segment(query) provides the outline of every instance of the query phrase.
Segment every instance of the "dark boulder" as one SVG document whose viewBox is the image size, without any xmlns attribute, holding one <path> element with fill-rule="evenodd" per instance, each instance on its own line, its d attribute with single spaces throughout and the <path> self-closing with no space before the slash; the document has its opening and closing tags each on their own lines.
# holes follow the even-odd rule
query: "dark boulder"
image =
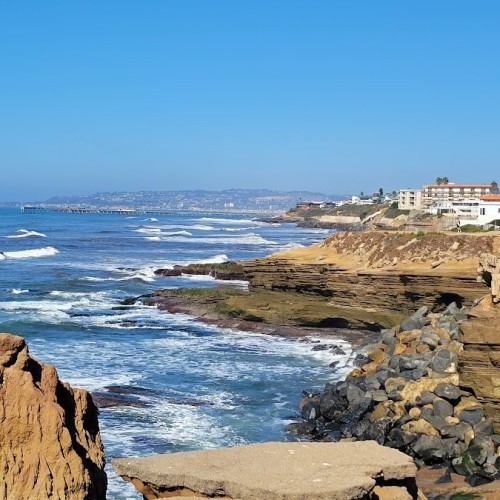
<svg viewBox="0 0 500 500">
<path fill-rule="evenodd" d="M 448 383 L 441 383 L 435 388 L 434 393 L 438 396 L 451 402 L 459 401 L 461 395 L 458 387 Z"/>
</svg>

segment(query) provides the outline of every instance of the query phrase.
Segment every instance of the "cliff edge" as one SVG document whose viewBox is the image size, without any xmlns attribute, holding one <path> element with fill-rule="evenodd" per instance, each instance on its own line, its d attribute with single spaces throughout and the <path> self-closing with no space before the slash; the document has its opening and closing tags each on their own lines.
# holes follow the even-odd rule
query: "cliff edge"
<svg viewBox="0 0 500 500">
<path fill-rule="evenodd" d="M 104 470 L 104 453 L 97 418 L 97 409 L 87 391 L 80 389 L 73 389 L 66 383 L 61 382 L 54 367 L 38 362 L 29 355 L 28 347 L 22 337 L 0 333 L 0 497 L 11 499 L 45 499 L 49 498 L 74 499 L 104 499 L 106 495 L 107 480 Z"/>
</svg>

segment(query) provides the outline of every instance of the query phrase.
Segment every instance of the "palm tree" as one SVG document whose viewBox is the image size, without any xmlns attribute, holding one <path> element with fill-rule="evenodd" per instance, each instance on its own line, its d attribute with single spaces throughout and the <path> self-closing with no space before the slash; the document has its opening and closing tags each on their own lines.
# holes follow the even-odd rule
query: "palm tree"
<svg viewBox="0 0 500 500">
<path fill-rule="evenodd" d="M 437 177 L 436 180 L 436 182 L 438 185 L 447 184 L 449 183 L 449 179 L 446 177 Z"/>
<path fill-rule="evenodd" d="M 382 197 L 383 195 L 383 188 L 379 188 L 379 196 Z"/>
<path fill-rule="evenodd" d="M 491 187 L 491 192 L 494 193 L 498 193 L 498 183 L 494 180 L 493 180 L 490 185 Z"/>
</svg>

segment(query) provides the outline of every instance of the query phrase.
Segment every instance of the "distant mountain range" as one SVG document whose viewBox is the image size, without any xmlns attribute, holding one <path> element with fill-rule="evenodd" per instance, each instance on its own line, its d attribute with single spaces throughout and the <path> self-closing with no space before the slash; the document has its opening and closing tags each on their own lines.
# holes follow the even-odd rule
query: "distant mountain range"
<svg viewBox="0 0 500 500">
<path fill-rule="evenodd" d="M 67 205 L 83 207 L 96 207 L 105 208 L 109 207 L 140 208 L 155 208 L 165 210 L 221 210 L 225 209 L 267 211 L 287 210 L 300 201 L 332 201 L 346 199 L 346 195 L 330 195 L 323 193 L 304 191 L 295 191 L 289 192 L 260 189 L 230 189 L 222 191 L 190 190 L 182 191 L 151 191 L 129 192 L 108 192 L 89 195 L 74 195 L 53 197 L 40 204 L 47 205 Z"/>
</svg>

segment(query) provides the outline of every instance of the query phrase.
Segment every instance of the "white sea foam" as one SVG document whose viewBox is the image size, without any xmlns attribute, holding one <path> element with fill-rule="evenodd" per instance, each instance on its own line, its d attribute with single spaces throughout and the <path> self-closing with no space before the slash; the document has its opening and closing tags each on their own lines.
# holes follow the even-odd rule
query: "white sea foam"
<svg viewBox="0 0 500 500">
<path fill-rule="evenodd" d="M 141 280 L 145 282 L 155 282 L 155 267 L 147 267 L 140 269 L 112 269 L 111 271 L 117 274 L 126 275 L 119 277 L 100 277 L 86 276 L 84 279 L 87 281 L 97 282 L 114 281 L 127 281 L 136 279 Z"/>
<path fill-rule="evenodd" d="M 17 289 L 15 288 L 10 290 L 10 293 L 17 295 L 20 294 L 29 293 L 29 289 Z"/>
<path fill-rule="evenodd" d="M 158 219 L 153 217 L 145 219 L 145 221 L 158 222 Z"/>
<path fill-rule="evenodd" d="M 189 231 L 181 230 L 183 231 L 167 232 L 161 232 L 161 235 L 164 236 L 192 236 L 192 233 L 188 232 Z"/>
<path fill-rule="evenodd" d="M 173 236 L 169 238 L 169 241 L 181 243 L 193 243 L 225 245 L 276 245 L 276 242 L 268 240 L 257 234 L 253 233 L 247 233 L 240 236 L 228 237 L 209 237 L 205 238 L 201 237 L 195 237 Z"/>
<path fill-rule="evenodd" d="M 7 238 L 14 238 L 35 237 L 48 237 L 44 234 L 39 232 L 27 230 L 25 229 L 20 229 L 15 232 L 20 234 L 18 234 L 5 236 Z"/>
<path fill-rule="evenodd" d="M 252 225 L 253 227 L 257 227 L 260 226 L 260 223 L 250 219 L 239 219 L 217 218 L 209 218 L 205 217 L 200 219 L 200 220 L 219 224 L 234 225 L 243 225 L 241 224 Z"/>
<path fill-rule="evenodd" d="M 234 232 L 245 231 L 255 229 L 255 227 L 253 226 L 251 227 L 240 227 L 242 228 L 234 227 L 224 227 L 223 226 L 222 231 L 230 232 Z"/>
<path fill-rule="evenodd" d="M 144 239 L 148 241 L 162 241 L 161 237 L 159 236 L 154 236 L 152 237 L 145 237 Z"/>
<path fill-rule="evenodd" d="M 156 227 L 142 227 L 140 228 L 134 230 L 134 231 L 142 233 L 161 233 L 161 229 Z"/>
<path fill-rule="evenodd" d="M 227 262 L 229 259 L 227 255 L 225 254 L 218 254 L 211 257 L 204 259 L 198 260 L 192 263 L 201 264 L 215 264 Z"/>
<path fill-rule="evenodd" d="M 1 252 L 0 255 L 4 255 L 4 258 L 11 259 L 22 259 L 31 258 L 46 257 L 55 255 L 59 253 L 57 249 L 49 246 L 49 247 L 28 250 L 12 251 Z"/>
</svg>

